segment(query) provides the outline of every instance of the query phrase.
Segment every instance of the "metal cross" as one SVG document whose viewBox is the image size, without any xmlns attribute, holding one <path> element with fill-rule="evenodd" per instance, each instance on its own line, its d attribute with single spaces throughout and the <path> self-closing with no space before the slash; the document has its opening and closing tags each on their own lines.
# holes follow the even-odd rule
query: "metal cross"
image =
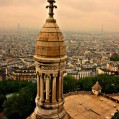
<svg viewBox="0 0 119 119">
<path fill-rule="evenodd" d="M 58 8 L 57 7 L 55 4 L 54 6 L 55 0 L 47 0 L 49 3 L 49 5 L 45 7 L 48 8 L 49 8 L 49 17 L 52 18 L 53 18 L 54 13 L 53 12 L 54 8 Z"/>
</svg>

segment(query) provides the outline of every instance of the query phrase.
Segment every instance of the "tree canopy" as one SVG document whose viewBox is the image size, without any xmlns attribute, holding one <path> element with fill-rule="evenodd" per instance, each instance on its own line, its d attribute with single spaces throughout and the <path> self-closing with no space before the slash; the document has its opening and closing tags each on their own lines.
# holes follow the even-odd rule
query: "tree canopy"
<svg viewBox="0 0 119 119">
<path fill-rule="evenodd" d="M 119 61 L 119 55 L 118 54 L 114 54 L 116 55 L 112 55 L 110 58 L 110 61 Z"/>
<path fill-rule="evenodd" d="M 9 80 L 2 80 L 4 81 L 0 81 L 0 91 L 1 93 L 6 95 L 7 94 L 17 92 L 24 87 L 29 86 L 27 85 L 31 84 L 31 82 L 25 81 L 21 81 L 15 80 L 17 81 Z"/>
<path fill-rule="evenodd" d="M 113 119 L 119 119 L 119 111 L 117 109 L 117 111 L 112 118 Z"/>
<path fill-rule="evenodd" d="M 99 75 L 94 77 L 88 77 L 77 80 L 75 80 L 75 78 L 71 76 L 68 76 L 64 77 L 64 93 L 71 92 L 76 91 L 74 90 L 81 91 L 90 91 L 92 90 L 92 86 L 98 81 L 100 84 L 102 88 L 102 92 L 105 93 L 111 94 L 112 93 L 118 93 L 119 89 L 119 84 L 118 86 L 119 82 L 119 75 L 113 75 L 101 74 L 103 75 Z"/>
<path fill-rule="evenodd" d="M 20 81 L 6 80 L 2 80 L 4 81 L 0 81 L 0 111 L 3 111 L 3 109 L 5 114 L 8 118 L 9 119 L 25 119 L 26 117 L 26 116 L 30 115 L 30 114 L 34 109 L 35 105 L 36 89 L 36 83 L 34 83 L 26 81 Z M 8 94 L 10 94 L 13 93 L 13 95 L 7 99 L 5 95 Z"/>
<path fill-rule="evenodd" d="M 9 118 L 7 119 L 24 119 L 32 113 L 34 109 L 35 105 L 36 89 L 36 85 L 32 84 L 29 85 L 23 88 L 18 92 L 6 100 L 3 105 L 4 109 L 4 111 L 5 115 Z"/>
<path fill-rule="evenodd" d="M 1 81 L 0 84 L 0 109 L 3 110 L 4 108 L 4 112 L 8 119 L 24 119 L 32 113 L 35 107 L 36 88 L 36 83 L 34 83 L 26 81 L 16 81 L 9 80 L 5 81 Z M 102 88 L 102 92 L 105 93 L 118 93 L 119 89 L 119 75 L 112 75 L 102 74 L 104 75 L 100 75 L 93 77 L 87 77 L 82 79 L 76 80 L 74 77 L 70 76 L 65 76 L 64 79 L 64 93 L 66 93 L 76 91 L 90 91 L 92 90 L 92 86 L 98 81 L 100 84 Z M 12 96 L 6 100 L 6 99 L 5 95 L 10 93 L 14 93 L 13 96 Z"/>
<path fill-rule="evenodd" d="M 0 111 L 4 110 L 3 109 L 3 104 L 6 99 L 6 96 L 0 93 Z"/>
</svg>

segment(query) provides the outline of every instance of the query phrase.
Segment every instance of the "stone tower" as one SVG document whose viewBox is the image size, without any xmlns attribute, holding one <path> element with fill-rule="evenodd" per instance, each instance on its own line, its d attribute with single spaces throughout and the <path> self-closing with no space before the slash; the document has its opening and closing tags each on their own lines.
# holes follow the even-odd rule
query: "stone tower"
<svg viewBox="0 0 119 119">
<path fill-rule="evenodd" d="M 92 87 L 92 91 L 97 97 L 101 92 L 102 88 L 97 80 L 96 84 Z"/>
<path fill-rule="evenodd" d="M 36 64 L 37 80 L 37 90 L 36 103 L 36 107 L 33 113 L 30 117 L 27 118 L 32 119 L 69 119 L 70 117 L 65 110 L 63 104 L 64 106 L 63 91 L 63 75 L 65 62 L 67 57 L 66 54 L 64 40 L 63 35 L 58 26 L 55 19 L 53 17 L 54 14 L 53 11 L 54 8 L 56 8 L 58 7 L 54 5 L 55 1 L 56 0 L 46 0 L 49 2 L 49 6 L 45 7 L 48 8 L 49 8 L 49 17 L 41 30 L 38 36 L 36 48 L 35 52 L 35 56 L 34 56 Z"/>
</svg>

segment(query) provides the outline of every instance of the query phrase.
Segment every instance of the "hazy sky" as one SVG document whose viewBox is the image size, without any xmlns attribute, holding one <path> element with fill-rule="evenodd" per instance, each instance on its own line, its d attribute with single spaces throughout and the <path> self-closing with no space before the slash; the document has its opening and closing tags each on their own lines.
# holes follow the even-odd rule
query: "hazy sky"
<svg viewBox="0 0 119 119">
<path fill-rule="evenodd" d="M 104 26 L 104 31 L 118 31 L 119 33 L 119 0 L 56 0 L 56 5 L 57 3 L 58 8 L 55 12 L 55 17 L 57 20 L 57 22 L 60 27 L 60 29 L 64 30 L 77 31 L 101 31 L 102 23 Z M 17 24 L 20 23 L 21 27 L 34 28 L 41 29 L 41 28 L 45 22 L 45 20 L 48 16 L 48 10 L 44 9 L 47 4 L 47 0 L 0 0 L 0 28 L 17 28 Z"/>
</svg>

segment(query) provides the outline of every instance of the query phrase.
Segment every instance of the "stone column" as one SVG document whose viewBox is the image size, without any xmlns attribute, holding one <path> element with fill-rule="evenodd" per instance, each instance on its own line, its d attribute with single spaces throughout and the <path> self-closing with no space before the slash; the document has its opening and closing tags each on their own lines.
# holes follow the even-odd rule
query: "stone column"
<svg viewBox="0 0 119 119">
<path fill-rule="evenodd" d="M 53 77 L 53 82 L 52 95 L 52 102 L 55 103 L 56 101 L 56 79 L 57 75 L 54 74 Z"/>
<path fill-rule="evenodd" d="M 44 101 L 44 78 L 43 80 L 42 76 L 41 74 L 40 81 L 40 101 Z"/>
<path fill-rule="evenodd" d="M 40 95 L 40 76 L 37 72 L 37 99 L 39 99 Z"/>
<path fill-rule="evenodd" d="M 62 77 L 60 73 L 59 80 L 59 91 L 58 96 L 58 100 L 61 101 L 61 96 L 62 92 L 60 91 L 62 91 L 61 87 L 62 89 L 62 84 L 61 83 Z"/>
<path fill-rule="evenodd" d="M 63 98 L 63 88 L 64 80 L 62 75 L 61 80 L 62 78 L 61 83 L 61 98 Z"/>
<path fill-rule="evenodd" d="M 50 100 L 50 75 L 46 75 L 46 101 L 44 102 L 49 102 Z"/>
</svg>

